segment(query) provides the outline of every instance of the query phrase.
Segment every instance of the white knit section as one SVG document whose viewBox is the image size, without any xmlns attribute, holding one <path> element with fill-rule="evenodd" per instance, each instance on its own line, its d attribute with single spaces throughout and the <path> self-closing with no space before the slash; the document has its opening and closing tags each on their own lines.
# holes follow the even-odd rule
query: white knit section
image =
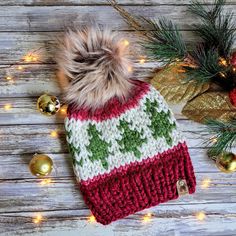
<svg viewBox="0 0 236 236">
<path fill-rule="evenodd" d="M 77 164 L 74 168 L 75 173 L 78 178 L 85 180 L 90 179 L 100 174 L 108 173 L 115 168 L 137 161 L 139 162 L 145 159 L 152 157 L 157 154 L 165 151 L 184 141 L 181 133 L 178 128 L 172 130 L 171 136 L 173 141 L 172 146 L 168 145 L 164 137 L 159 137 L 157 140 L 153 138 L 151 130 L 147 127 L 152 123 L 148 115 L 145 111 L 145 104 L 147 98 L 152 101 L 157 100 L 158 104 L 158 112 L 164 111 L 166 113 L 169 111 L 168 106 L 158 91 L 151 87 L 150 91 L 139 101 L 139 105 L 127 111 L 116 118 L 109 119 L 102 122 L 90 121 L 83 121 L 65 118 L 65 127 L 68 132 L 71 131 L 72 137 L 66 139 L 69 143 L 73 144 L 76 148 L 80 147 L 80 153 L 75 157 L 79 161 L 83 158 L 83 165 L 81 166 Z M 89 154 L 86 147 L 89 145 L 90 138 L 88 137 L 87 130 L 89 124 L 95 124 L 98 131 L 101 131 L 101 138 L 111 145 L 109 148 L 109 155 L 107 159 L 108 165 L 108 170 L 104 169 L 99 160 L 92 162 L 89 158 Z M 143 133 L 142 138 L 147 138 L 147 143 L 143 143 L 139 150 L 141 153 L 141 158 L 139 159 L 131 152 L 123 153 L 120 151 L 120 147 L 117 141 L 122 139 L 122 132 L 118 129 L 121 119 L 131 123 L 130 129 L 136 130 Z M 172 123 L 176 121 L 171 111 L 170 122 Z"/>
</svg>

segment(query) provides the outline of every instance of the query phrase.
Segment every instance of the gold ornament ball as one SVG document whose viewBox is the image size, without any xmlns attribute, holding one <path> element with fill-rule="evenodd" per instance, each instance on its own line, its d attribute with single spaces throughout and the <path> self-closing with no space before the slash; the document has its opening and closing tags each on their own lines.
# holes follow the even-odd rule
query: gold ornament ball
<svg viewBox="0 0 236 236">
<path fill-rule="evenodd" d="M 38 177 L 42 177 L 46 176 L 50 174 L 53 168 L 53 163 L 52 159 L 48 156 L 44 154 L 35 154 L 31 160 L 29 164 L 29 168 L 32 174 Z"/>
<path fill-rule="evenodd" d="M 46 94 L 42 94 L 38 99 L 37 104 L 37 108 L 42 114 L 50 116 L 55 114 L 59 111 L 60 107 L 60 103 L 57 97 Z"/>
<path fill-rule="evenodd" d="M 231 173 L 235 171 L 236 171 L 236 155 L 230 152 L 225 152 L 223 153 L 217 157 L 216 162 L 216 166 L 223 172 L 227 173 Z"/>
</svg>

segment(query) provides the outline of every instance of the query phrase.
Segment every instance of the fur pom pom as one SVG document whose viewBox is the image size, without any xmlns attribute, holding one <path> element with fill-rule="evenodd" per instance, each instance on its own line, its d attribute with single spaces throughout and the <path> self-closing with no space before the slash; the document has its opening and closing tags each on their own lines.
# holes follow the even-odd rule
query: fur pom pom
<svg viewBox="0 0 236 236">
<path fill-rule="evenodd" d="M 117 97 L 122 101 L 128 97 L 132 87 L 132 83 L 130 77 L 130 72 L 131 64 L 128 58 L 128 49 L 125 41 L 116 34 L 107 29 L 102 31 L 98 26 L 92 26 L 90 27 L 84 27 L 81 29 L 73 30 L 69 30 L 66 34 L 63 41 L 60 43 L 60 47 L 58 55 L 56 59 L 59 66 L 60 77 L 63 77 L 68 80 L 65 90 L 65 99 L 68 103 L 72 103 L 79 107 L 83 107 L 95 109 L 104 105 L 110 98 Z"/>
</svg>

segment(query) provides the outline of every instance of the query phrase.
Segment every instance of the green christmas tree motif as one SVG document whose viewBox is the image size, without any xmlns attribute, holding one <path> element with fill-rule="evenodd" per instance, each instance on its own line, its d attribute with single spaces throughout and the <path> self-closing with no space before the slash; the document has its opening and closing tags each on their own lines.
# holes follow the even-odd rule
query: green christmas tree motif
<svg viewBox="0 0 236 236">
<path fill-rule="evenodd" d="M 102 165 L 105 169 L 108 169 L 108 164 L 107 159 L 109 155 L 109 151 L 108 149 L 111 145 L 112 144 L 108 143 L 100 138 L 102 133 L 97 130 L 95 125 L 89 124 L 88 130 L 88 134 L 90 138 L 90 142 L 88 146 L 87 145 L 87 149 L 91 154 L 89 157 L 89 159 L 93 162 L 96 160 L 100 160 Z"/>
<path fill-rule="evenodd" d="M 73 144 L 68 142 L 68 147 L 70 154 L 71 152 L 72 158 L 72 160 L 74 167 L 76 163 L 77 164 L 81 166 L 82 168 L 83 164 L 83 160 L 82 157 L 80 161 L 77 160 L 75 155 L 77 154 L 78 156 L 80 152 L 80 149 L 75 147 Z M 65 133 L 67 134 L 67 135 L 70 140 L 71 135 L 72 137 L 72 133 L 73 132 L 69 131 Z"/>
<path fill-rule="evenodd" d="M 141 147 L 143 143 L 144 143 L 148 142 L 146 138 L 141 138 L 142 134 L 143 136 L 143 130 L 141 133 L 136 130 L 134 130 L 130 129 L 129 124 L 127 121 L 123 120 L 121 120 L 119 125 L 118 128 L 122 133 L 122 139 L 120 140 L 116 140 L 121 147 L 120 150 L 123 153 L 131 152 L 138 158 L 142 157 L 141 156 L 141 152 L 139 151 L 139 147 Z"/>
<path fill-rule="evenodd" d="M 167 113 L 163 112 L 165 111 L 158 112 L 156 108 L 160 105 L 158 103 L 156 100 L 152 102 L 148 99 L 147 100 L 145 104 L 146 108 L 145 110 L 147 113 L 151 121 L 151 125 L 147 126 L 151 129 L 153 137 L 156 139 L 158 139 L 158 137 L 164 137 L 168 145 L 172 145 L 172 139 L 170 133 L 176 126 L 176 124 L 174 121 L 173 125 L 169 120 L 170 116 L 170 112 L 169 109 Z"/>
</svg>

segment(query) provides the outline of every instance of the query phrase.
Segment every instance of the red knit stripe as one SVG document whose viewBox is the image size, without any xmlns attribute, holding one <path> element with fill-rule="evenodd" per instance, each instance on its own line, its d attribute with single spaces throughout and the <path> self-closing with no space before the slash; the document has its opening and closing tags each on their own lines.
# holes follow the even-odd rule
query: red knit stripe
<svg viewBox="0 0 236 236">
<path fill-rule="evenodd" d="M 134 168 L 139 165 L 144 165 L 154 161 L 152 160 L 154 159 L 158 159 L 170 154 L 174 152 L 177 152 L 180 150 L 185 149 L 187 149 L 187 146 L 185 142 L 183 143 L 179 142 L 178 145 L 177 145 L 172 148 L 167 150 L 161 154 L 158 154 L 150 158 L 150 157 L 141 161 L 137 161 L 118 167 L 120 168 L 115 168 L 108 173 L 103 174 L 99 174 L 91 179 L 91 178 L 87 180 L 81 180 L 81 183 L 84 185 L 89 185 L 94 183 L 96 186 L 97 181 L 99 181 L 99 179 L 102 179 L 110 177 L 113 178 L 114 175 L 119 174 L 126 173 L 128 169 L 129 169 L 132 167 Z M 177 153 L 175 154 L 178 155 Z"/>
<path fill-rule="evenodd" d="M 68 107 L 68 113 L 67 115 L 69 119 L 73 118 L 77 120 L 90 120 L 101 121 L 117 117 L 126 111 L 137 106 L 144 95 L 147 94 L 150 89 L 150 85 L 144 82 L 139 81 L 135 81 L 134 84 L 134 88 L 132 96 L 124 103 L 122 103 L 116 98 L 111 99 L 104 107 L 95 110 L 95 111 L 91 112 L 91 110 L 84 108 L 79 109 L 74 106 L 73 104 Z"/>
<path fill-rule="evenodd" d="M 179 179 L 186 179 L 190 194 L 195 192 L 196 180 L 194 174 L 192 165 L 186 144 L 185 144 L 180 144 L 174 148 L 139 163 L 134 163 L 126 166 L 120 171 L 117 170 L 107 174 L 102 175 L 98 178 L 96 178 L 89 182 L 85 181 L 80 181 L 80 188 L 85 201 L 98 221 L 103 224 L 106 224 L 134 213 L 166 201 L 178 198 L 176 184 Z"/>
</svg>

